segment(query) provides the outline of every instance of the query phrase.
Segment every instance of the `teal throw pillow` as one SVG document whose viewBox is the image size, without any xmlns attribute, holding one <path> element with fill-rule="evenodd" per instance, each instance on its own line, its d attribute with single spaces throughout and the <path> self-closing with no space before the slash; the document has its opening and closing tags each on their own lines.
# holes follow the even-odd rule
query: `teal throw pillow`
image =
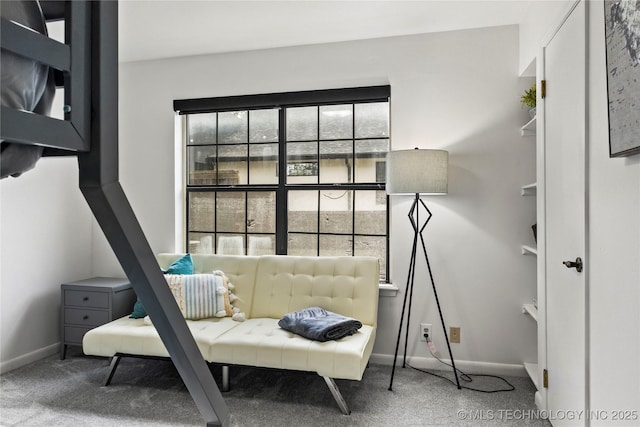
<svg viewBox="0 0 640 427">
<path fill-rule="evenodd" d="M 130 316 L 128 317 L 132 318 L 137 319 L 146 317 L 147 314 L 145 309 L 142 303 L 139 298 L 135 302 L 133 310 Z"/>
<path fill-rule="evenodd" d="M 166 274 L 194 274 L 194 268 L 192 259 L 190 254 L 187 254 L 172 263 L 166 271 L 163 272 Z"/>
<path fill-rule="evenodd" d="M 190 254 L 187 253 L 182 257 L 172 263 L 166 271 L 163 271 L 163 273 L 168 274 L 178 274 L 176 275 L 185 274 L 194 274 L 193 262 Z M 146 310 L 143 305 L 139 298 L 138 298 L 135 304 L 132 312 L 129 317 L 134 319 L 143 318 L 147 315 Z"/>
</svg>

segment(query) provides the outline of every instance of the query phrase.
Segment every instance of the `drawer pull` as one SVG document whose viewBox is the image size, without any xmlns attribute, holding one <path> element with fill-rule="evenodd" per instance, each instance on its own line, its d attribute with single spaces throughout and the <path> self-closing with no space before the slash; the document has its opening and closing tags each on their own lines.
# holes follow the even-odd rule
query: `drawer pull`
<svg viewBox="0 0 640 427">
<path fill-rule="evenodd" d="M 83 320 L 88 320 L 89 318 L 89 316 L 88 315 L 84 315 L 83 318 Z"/>
<path fill-rule="evenodd" d="M 87 297 L 86 295 L 84 298 L 83 296 L 83 301 L 88 301 L 89 299 L 88 295 Z"/>
</svg>

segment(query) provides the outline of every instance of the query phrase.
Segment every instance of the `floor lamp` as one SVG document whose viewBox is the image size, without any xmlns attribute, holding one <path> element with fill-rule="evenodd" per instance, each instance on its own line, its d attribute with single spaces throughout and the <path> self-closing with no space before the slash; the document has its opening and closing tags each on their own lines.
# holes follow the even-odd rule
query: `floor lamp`
<svg viewBox="0 0 640 427">
<path fill-rule="evenodd" d="M 406 313 L 405 342 L 403 356 L 403 369 L 406 364 L 406 358 L 414 284 L 419 239 L 421 244 L 446 341 L 458 389 L 461 388 L 447 332 L 422 232 L 433 215 L 419 196 L 423 194 L 447 194 L 448 152 L 443 150 L 417 149 L 410 150 L 390 151 L 387 156 L 386 167 L 386 190 L 389 195 L 414 195 L 415 197 L 408 215 L 414 231 L 413 242 L 406 288 L 395 350 L 389 390 L 392 390 L 398 352 Z M 427 212 L 427 218 L 421 224 L 419 212 L 421 207 Z"/>
</svg>

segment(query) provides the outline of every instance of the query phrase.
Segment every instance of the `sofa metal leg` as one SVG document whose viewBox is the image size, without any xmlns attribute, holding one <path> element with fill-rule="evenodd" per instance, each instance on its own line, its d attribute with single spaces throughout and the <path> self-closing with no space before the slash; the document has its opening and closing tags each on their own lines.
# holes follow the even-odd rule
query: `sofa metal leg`
<svg viewBox="0 0 640 427">
<path fill-rule="evenodd" d="M 341 411 L 345 415 L 350 415 L 351 412 L 346 402 L 342 396 L 334 380 L 329 377 L 323 376 L 324 379 Z"/>
<path fill-rule="evenodd" d="M 221 391 L 223 392 L 227 392 L 230 390 L 229 377 L 229 366 L 227 365 L 223 365 L 222 368 L 222 386 Z"/>
<path fill-rule="evenodd" d="M 110 383 L 121 359 L 121 358 L 122 357 L 117 355 L 112 358 L 110 363 L 109 370 L 106 377 L 105 376 L 104 386 L 108 386 Z"/>
</svg>

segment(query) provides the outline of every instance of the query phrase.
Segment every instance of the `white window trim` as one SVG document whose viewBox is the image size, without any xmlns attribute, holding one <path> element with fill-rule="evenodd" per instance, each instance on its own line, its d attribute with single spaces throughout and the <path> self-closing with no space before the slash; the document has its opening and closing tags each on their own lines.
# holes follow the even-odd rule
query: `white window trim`
<svg viewBox="0 0 640 427">
<path fill-rule="evenodd" d="M 394 297 L 398 294 L 399 288 L 395 285 L 391 283 L 380 283 L 379 286 L 379 296 L 388 297 Z"/>
</svg>

